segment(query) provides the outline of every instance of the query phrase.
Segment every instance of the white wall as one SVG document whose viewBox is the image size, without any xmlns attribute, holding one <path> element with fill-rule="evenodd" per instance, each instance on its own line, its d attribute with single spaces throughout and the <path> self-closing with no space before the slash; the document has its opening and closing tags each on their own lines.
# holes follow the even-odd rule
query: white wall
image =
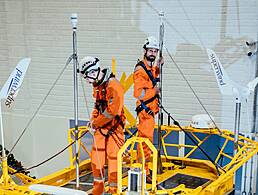
<svg viewBox="0 0 258 195">
<path fill-rule="evenodd" d="M 144 1 L 128 0 L 94 0 L 57 1 L 43 0 L 0 0 L 0 87 L 1 87 L 18 61 L 24 57 L 31 57 L 32 61 L 27 73 L 23 86 L 12 109 L 4 109 L 4 123 L 7 148 L 11 148 L 35 112 L 64 66 L 67 59 L 72 52 L 72 31 L 69 17 L 71 13 L 78 13 L 78 53 L 80 59 L 85 55 L 91 55 L 99 57 L 103 65 L 110 66 L 112 57 L 117 59 L 118 78 L 124 71 L 128 75 L 132 72 L 137 59 L 142 57 L 142 45 L 147 35 L 154 35 L 158 37 L 159 19 L 156 11 L 163 10 L 166 18 L 165 27 L 165 45 L 204 105 L 210 114 L 214 116 L 220 128 L 226 128 L 233 129 L 234 113 L 234 100 L 230 97 L 221 97 L 205 51 L 206 47 L 215 50 L 230 77 L 237 82 L 244 85 L 254 78 L 255 62 L 255 56 L 251 58 L 246 57 L 247 49 L 244 42 L 251 40 L 255 40 L 257 36 L 257 10 L 258 6 L 256 0 L 210 0 L 206 1 L 194 0 L 175 1 L 161 0 L 148 0 Z M 33 165 L 47 158 L 67 145 L 68 120 L 73 118 L 73 87 L 72 64 L 65 71 L 42 106 L 37 115 L 14 150 L 15 156 L 27 166 Z M 192 115 L 205 113 L 166 52 L 164 51 L 165 60 L 164 71 L 164 105 L 183 126 L 189 124 Z M 33 173 L 37 176 L 42 176 L 68 165 L 68 153 L 51 162 L 50 168 L 46 168 L 47 165 L 36 169 Z M 79 119 L 87 119 L 88 115 L 80 82 Z M 247 119 L 248 108 L 243 105 L 242 131 L 249 131 Z M 133 113 L 135 101 L 132 97 L 132 89 L 126 95 L 126 105 Z M 84 85 L 90 110 L 92 107 L 91 88 Z M 252 100 L 248 106 L 252 109 Z"/>
</svg>

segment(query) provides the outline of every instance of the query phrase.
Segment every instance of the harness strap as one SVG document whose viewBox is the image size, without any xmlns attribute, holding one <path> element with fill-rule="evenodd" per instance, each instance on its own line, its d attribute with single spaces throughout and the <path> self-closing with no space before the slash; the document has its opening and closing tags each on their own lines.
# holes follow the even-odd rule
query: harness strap
<svg viewBox="0 0 258 195">
<path fill-rule="evenodd" d="M 145 101 L 142 101 L 141 99 L 141 104 L 138 106 L 137 106 L 135 111 L 137 112 L 137 115 L 143 110 L 147 111 L 145 112 L 153 116 L 154 118 L 154 114 L 152 110 L 150 110 L 150 108 L 146 106 L 148 104 L 155 100 L 157 97 L 158 99 L 158 95 L 155 95 L 155 96 Z"/>
<path fill-rule="evenodd" d="M 99 89 L 96 90 L 96 95 L 95 108 L 101 113 L 105 110 L 107 106 L 106 93 L 106 87 L 107 83 L 103 84 L 105 85 L 103 89 L 101 89 L 101 93 Z M 100 99 L 100 92 L 101 94 L 102 97 Z"/>
<path fill-rule="evenodd" d="M 96 94 L 95 107 L 98 111 L 102 113 L 106 109 L 108 104 L 106 103 L 108 102 L 106 96 L 106 92 L 107 94 L 106 90 L 108 83 L 109 79 L 114 78 L 115 78 L 115 76 L 112 72 L 109 76 L 108 80 L 103 83 L 104 84 L 101 84 L 105 86 L 101 89 L 101 93 L 98 87 L 96 90 Z M 102 98 L 100 98 L 100 97 L 100 92 L 102 96 Z"/>
<path fill-rule="evenodd" d="M 104 134 L 101 129 L 103 129 L 110 125 L 112 125 L 110 124 L 114 121 L 112 120 L 110 121 L 104 125 L 100 128 L 99 129 L 100 133 L 105 137 L 107 138 L 114 133 L 114 131 L 120 124 L 123 129 L 124 129 L 125 124 L 124 123 L 119 115 L 117 115 L 116 114 L 115 119 L 117 122 L 108 130 L 107 134 Z"/>
<path fill-rule="evenodd" d="M 158 82 L 161 80 L 158 78 L 154 78 L 153 74 L 152 74 L 151 70 L 148 70 L 145 65 L 141 60 L 140 63 L 139 61 L 137 65 L 136 63 L 136 66 L 140 66 L 144 69 L 146 73 L 149 77 L 153 85 L 153 88 L 157 83 Z"/>
</svg>

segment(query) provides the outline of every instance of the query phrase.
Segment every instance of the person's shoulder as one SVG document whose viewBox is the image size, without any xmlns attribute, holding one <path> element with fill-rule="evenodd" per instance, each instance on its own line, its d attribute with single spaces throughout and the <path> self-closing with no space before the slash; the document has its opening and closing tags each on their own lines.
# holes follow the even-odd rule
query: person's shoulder
<svg viewBox="0 0 258 195">
<path fill-rule="evenodd" d="M 136 66 L 134 69 L 134 73 L 135 73 L 141 70 L 142 68 L 140 66 Z"/>
<path fill-rule="evenodd" d="M 115 78 L 111 78 L 109 81 L 107 88 L 111 91 L 115 91 L 121 93 L 119 92 L 123 92 L 124 88 L 123 87 L 119 80 L 118 80 Z"/>
<path fill-rule="evenodd" d="M 138 61 L 136 65 L 135 64 L 134 72 L 136 72 L 142 70 L 143 70 L 142 65 L 144 65 L 143 61 Z"/>
<path fill-rule="evenodd" d="M 111 87 L 121 86 L 121 84 L 119 80 L 114 77 L 113 77 L 109 79 L 109 81 L 108 85 Z"/>
</svg>

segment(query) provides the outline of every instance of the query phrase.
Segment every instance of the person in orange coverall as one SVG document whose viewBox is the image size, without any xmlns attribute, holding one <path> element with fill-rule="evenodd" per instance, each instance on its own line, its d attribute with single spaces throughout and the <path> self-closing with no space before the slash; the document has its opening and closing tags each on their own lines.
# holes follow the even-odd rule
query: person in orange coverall
<svg viewBox="0 0 258 195">
<path fill-rule="evenodd" d="M 98 58 L 87 56 L 80 61 L 80 70 L 81 76 L 87 80 L 87 82 L 93 85 L 93 96 L 95 99 L 95 106 L 91 116 L 90 125 L 94 132 L 94 142 L 92 148 L 91 156 L 92 168 L 94 178 L 93 195 L 101 195 L 104 191 L 104 166 L 107 156 L 108 166 L 108 177 L 109 189 L 107 193 L 116 194 L 117 186 L 117 154 L 120 148 L 124 143 L 124 136 L 123 131 L 125 123 L 125 118 L 123 109 L 124 103 L 124 91 L 122 86 L 109 69 L 102 69 Z"/>
<path fill-rule="evenodd" d="M 160 91 L 157 85 L 159 73 L 159 64 L 163 64 L 163 59 L 161 59 L 155 64 L 155 60 L 159 50 L 159 46 L 158 42 L 156 38 L 151 36 L 146 39 L 143 47 L 144 51 L 144 55 L 143 59 L 136 64 L 133 77 L 134 81 L 134 97 L 137 98 L 136 105 L 136 111 L 139 119 L 138 128 L 138 136 L 141 137 L 148 138 L 153 143 L 153 139 L 155 120 L 155 115 L 159 112 L 158 100 L 158 96 Z M 147 145 L 145 143 L 143 146 L 144 154 L 146 161 L 146 175 L 150 174 L 147 164 L 150 160 L 151 152 Z M 139 156 L 140 161 L 142 156 Z M 147 177 L 147 183 L 149 178 Z M 139 147 L 138 152 L 139 154 Z"/>
</svg>

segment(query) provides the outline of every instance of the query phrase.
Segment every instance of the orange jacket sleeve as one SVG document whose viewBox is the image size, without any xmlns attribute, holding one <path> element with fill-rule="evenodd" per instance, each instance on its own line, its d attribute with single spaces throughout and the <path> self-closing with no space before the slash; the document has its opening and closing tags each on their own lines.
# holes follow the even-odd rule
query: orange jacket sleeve
<svg viewBox="0 0 258 195">
<path fill-rule="evenodd" d="M 92 110 L 90 121 L 93 121 L 95 117 L 96 118 L 99 114 L 99 112 L 94 106 L 93 112 Z M 94 88 L 93 89 L 93 98 L 96 98 L 96 92 Z"/>
<path fill-rule="evenodd" d="M 93 118 L 92 123 L 93 127 L 98 128 L 100 128 L 112 120 L 113 120 L 116 115 L 121 115 L 122 110 L 124 105 L 124 92 L 123 88 L 119 82 L 115 79 L 111 79 L 113 80 L 110 80 L 108 85 L 107 88 L 107 92 L 106 96 L 107 102 L 107 107 L 104 112 L 99 114 L 97 117 Z"/>
<path fill-rule="evenodd" d="M 152 85 L 152 83 L 149 79 L 147 74 L 146 73 L 144 69 L 138 66 L 135 71 L 133 76 L 134 80 L 134 97 L 136 98 L 144 101 L 149 99 L 155 96 L 155 90 Z"/>
</svg>

